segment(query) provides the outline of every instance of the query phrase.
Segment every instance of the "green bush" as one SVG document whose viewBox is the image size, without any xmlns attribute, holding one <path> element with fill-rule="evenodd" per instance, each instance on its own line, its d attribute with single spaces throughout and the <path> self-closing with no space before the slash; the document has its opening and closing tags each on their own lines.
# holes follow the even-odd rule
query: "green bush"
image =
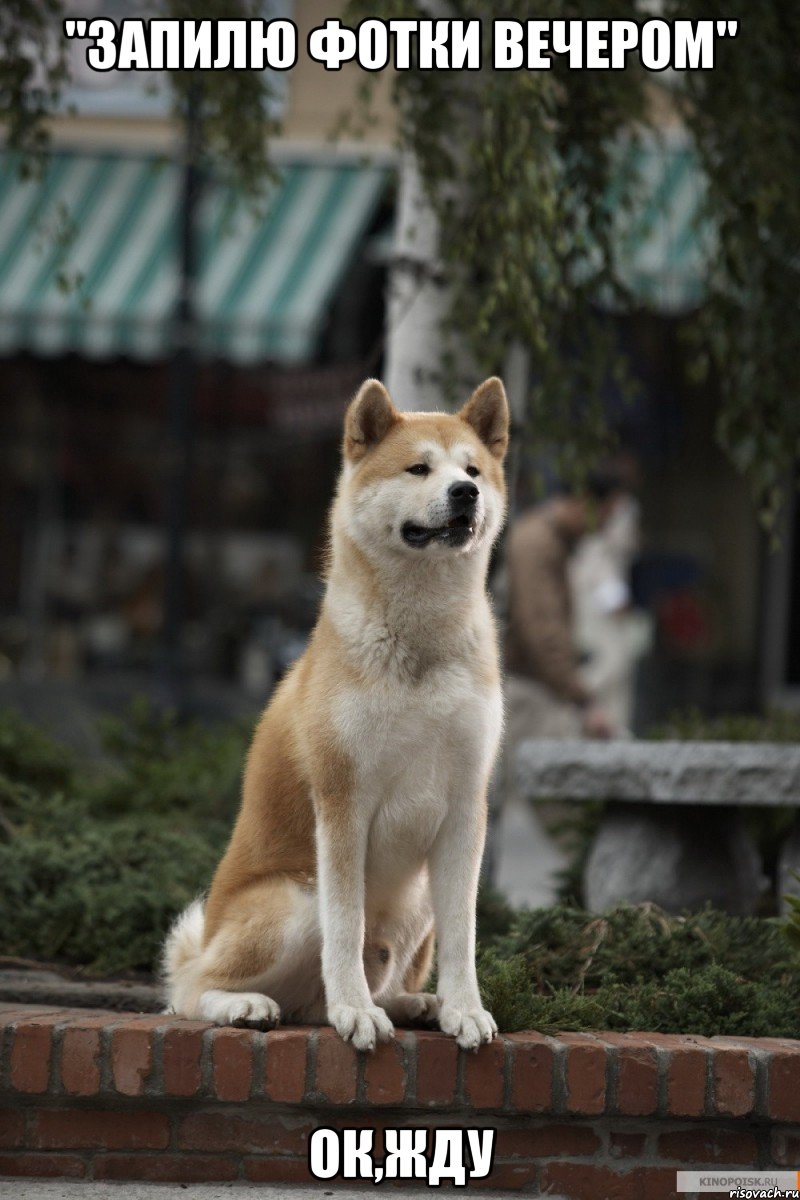
<svg viewBox="0 0 800 1200">
<path fill-rule="evenodd" d="M 796 743 L 800 742 L 800 714 L 784 710 L 771 710 L 763 714 L 726 714 L 710 717 L 694 707 L 686 710 L 673 712 L 664 723 L 649 730 L 645 737 L 655 740 Z"/>
<path fill-rule="evenodd" d="M 622 907 L 601 916 L 564 906 L 514 914 L 505 928 L 483 939 L 479 965 L 483 996 L 503 1029 L 535 1028 L 540 1030 L 605 1028 L 735 1035 L 800 1037 L 800 959 L 791 951 L 783 923 L 775 919 L 737 918 L 712 910 L 674 918 L 649 905 Z"/>
<path fill-rule="evenodd" d="M 25 721 L 10 709 L 2 709 L 0 713 L 0 777 L 26 783 L 32 786 L 53 787 L 66 787 L 72 779 L 75 764 L 72 755 L 67 749 L 50 738 L 35 726 Z"/>
<path fill-rule="evenodd" d="M 186 814 L 201 820 L 208 818 L 230 820 L 236 811 L 243 763 L 250 732 L 244 724 L 204 726 L 194 722 L 180 723 L 172 713 L 161 714 L 141 699 L 134 702 L 124 718 L 106 718 L 100 723 L 101 740 L 111 762 L 92 782 L 88 793 L 93 811 L 97 813 L 153 813 L 172 818 Z"/>
<path fill-rule="evenodd" d="M 164 934 L 173 916 L 207 886 L 225 846 L 235 810 L 247 735 L 243 728 L 182 726 L 138 701 L 125 719 L 104 721 L 102 732 L 107 761 L 77 768 L 67 752 L 10 713 L 0 713 L 0 953 L 33 956 L 82 967 L 87 973 L 115 973 L 153 970 Z"/>
</svg>

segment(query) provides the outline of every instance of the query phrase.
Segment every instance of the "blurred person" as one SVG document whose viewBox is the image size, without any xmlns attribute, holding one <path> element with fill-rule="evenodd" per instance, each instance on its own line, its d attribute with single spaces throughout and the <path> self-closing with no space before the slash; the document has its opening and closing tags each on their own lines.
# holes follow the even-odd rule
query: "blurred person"
<svg viewBox="0 0 800 1200">
<path fill-rule="evenodd" d="M 580 542 L 571 560 L 569 569 L 574 613 L 575 637 L 580 659 L 580 673 L 584 684 L 619 732 L 631 730 L 636 667 L 652 642 L 652 621 L 649 615 L 633 605 L 630 581 L 632 564 L 641 544 L 640 504 L 631 491 L 618 495 L 604 527 L 588 534 Z"/>
<path fill-rule="evenodd" d="M 569 562 L 588 533 L 604 529 L 625 491 L 619 472 L 609 469 L 591 474 L 585 494 L 561 493 L 524 513 L 510 529 L 507 551 L 508 621 L 505 651 L 506 666 L 507 746 L 524 737 L 613 737 L 618 729 L 608 711 L 603 707 L 581 671 L 575 636 L 573 595 Z"/>
<path fill-rule="evenodd" d="M 505 730 L 502 753 L 492 790 L 486 874 L 514 906 L 535 907 L 556 903 L 557 877 L 566 864 L 565 853 L 547 829 L 540 813 L 528 806 L 515 781 L 515 758 L 520 743 L 527 738 L 609 738 L 617 734 L 617 726 L 581 674 L 575 636 L 570 561 L 581 542 L 593 529 L 604 528 L 625 488 L 617 474 L 609 471 L 591 475 L 585 495 L 562 493 L 523 513 L 510 529 L 507 543 L 505 580 L 508 623 L 505 645 Z"/>
</svg>

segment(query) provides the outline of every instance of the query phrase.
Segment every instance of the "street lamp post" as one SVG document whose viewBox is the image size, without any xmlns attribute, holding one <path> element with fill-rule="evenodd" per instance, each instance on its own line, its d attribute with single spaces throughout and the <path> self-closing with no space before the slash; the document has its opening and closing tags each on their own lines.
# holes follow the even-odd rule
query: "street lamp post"
<svg viewBox="0 0 800 1200">
<path fill-rule="evenodd" d="M 197 210 L 202 186 L 200 159 L 202 132 L 200 87 L 194 84 L 187 93 L 180 208 L 178 215 L 179 246 L 178 295 L 174 317 L 172 350 L 169 379 L 166 443 L 165 516 L 166 545 L 160 690 L 164 704 L 180 713 L 186 708 L 186 690 L 182 647 L 186 602 L 186 570 L 185 555 L 192 459 L 193 414 L 197 369 L 196 338 L 197 334 L 196 287 L 198 260 Z"/>
</svg>

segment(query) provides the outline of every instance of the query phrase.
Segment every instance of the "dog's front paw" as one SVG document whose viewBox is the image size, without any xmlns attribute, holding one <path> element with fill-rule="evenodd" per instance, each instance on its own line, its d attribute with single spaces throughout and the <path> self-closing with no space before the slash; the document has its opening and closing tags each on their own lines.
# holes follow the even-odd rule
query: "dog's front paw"
<svg viewBox="0 0 800 1200">
<path fill-rule="evenodd" d="M 459 1046 L 468 1050 L 476 1050 L 482 1042 L 490 1042 L 497 1033 L 497 1025 L 490 1013 L 479 1006 L 463 1007 L 445 1002 L 441 1004 L 439 1015 L 439 1025 L 443 1032 L 455 1037 Z"/>
<path fill-rule="evenodd" d="M 374 1050 L 377 1041 L 389 1041 L 394 1035 L 394 1029 L 391 1021 L 383 1009 L 376 1006 L 357 1007 L 344 1004 L 334 1004 L 329 1007 L 328 1018 L 330 1023 L 345 1041 L 350 1041 L 356 1049 L 363 1051 Z"/>
</svg>

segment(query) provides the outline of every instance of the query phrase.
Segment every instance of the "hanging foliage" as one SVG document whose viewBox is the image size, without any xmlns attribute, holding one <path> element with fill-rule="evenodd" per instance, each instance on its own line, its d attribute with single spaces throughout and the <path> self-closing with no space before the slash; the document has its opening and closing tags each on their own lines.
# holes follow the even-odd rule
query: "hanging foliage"
<svg viewBox="0 0 800 1200">
<path fill-rule="evenodd" d="M 415 153 L 428 195 L 440 222 L 442 262 L 452 289 L 449 355 L 462 337 L 484 371 L 500 370 L 509 345 L 516 339 L 531 350 L 533 382 L 528 405 L 529 436 L 555 449 L 561 471 L 574 479 L 607 444 L 609 434 L 600 395 L 611 379 L 626 389 L 625 366 L 597 299 L 621 311 L 631 304 L 617 259 L 614 219 L 631 206 L 630 179 L 620 178 L 614 162 L 621 141 L 648 123 L 659 100 L 684 120 L 707 184 L 705 211 L 716 238 L 705 300 L 691 329 L 695 373 L 712 373 L 721 397 L 717 424 L 720 443 L 738 469 L 747 476 L 764 522 L 772 524 L 800 445 L 800 407 L 795 392 L 800 282 L 800 85 L 796 68 L 800 34 L 800 9 L 782 0 L 715 2 L 701 9 L 690 0 L 664 0 L 657 14 L 667 19 L 739 19 L 739 37 L 718 44 L 716 68 L 649 75 L 632 58 L 625 70 L 570 70 L 566 56 L 555 56 L 551 70 L 403 71 L 393 76 L 403 143 Z M 534 12 L 537 19 L 630 18 L 637 10 L 624 0 L 599 6 L 595 0 L 543 0 Z M 420 18 L 432 15 L 424 0 L 352 0 L 348 23 L 370 16 Z M 446 14 L 462 20 L 486 18 L 479 0 L 451 0 Z M 502 17 L 524 21 L 533 14 L 523 0 L 508 0 Z"/>
<path fill-rule="evenodd" d="M 18 152 L 25 171 L 36 169 L 38 158 L 49 146 L 46 119 L 62 108 L 64 87 L 69 81 L 67 42 L 62 29 L 65 12 L 62 0 L 4 0 L 0 7 L 0 114 L 7 147 Z M 191 91 L 201 98 L 204 150 L 218 172 L 231 178 L 251 196 L 258 194 L 271 176 L 269 141 L 277 129 L 273 103 L 274 91 L 269 72 L 227 69 L 219 70 L 164 71 L 175 116 L 183 118 Z M 263 0 L 157 0 L 151 15 L 199 22 L 206 19 L 247 20 L 263 17 Z"/>
</svg>

